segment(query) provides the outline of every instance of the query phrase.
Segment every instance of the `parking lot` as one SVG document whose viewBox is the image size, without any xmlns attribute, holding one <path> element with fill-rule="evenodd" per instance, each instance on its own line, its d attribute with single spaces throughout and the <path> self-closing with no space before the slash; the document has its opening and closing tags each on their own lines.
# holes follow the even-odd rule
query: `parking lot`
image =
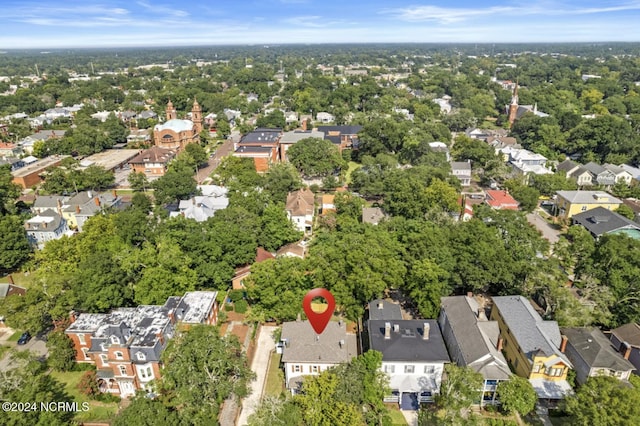
<svg viewBox="0 0 640 426">
<path fill-rule="evenodd" d="M 36 356 L 45 359 L 48 355 L 48 351 L 45 340 L 39 337 L 33 337 L 24 345 L 18 345 L 14 342 L 5 341 L 12 335 L 12 331 L 9 329 L 4 329 L 6 330 L 0 337 L 0 344 L 11 347 L 18 351 L 31 351 Z M 11 368 L 11 351 L 8 351 L 0 361 L 0 371 L 5 371 Z"/>
</svg>

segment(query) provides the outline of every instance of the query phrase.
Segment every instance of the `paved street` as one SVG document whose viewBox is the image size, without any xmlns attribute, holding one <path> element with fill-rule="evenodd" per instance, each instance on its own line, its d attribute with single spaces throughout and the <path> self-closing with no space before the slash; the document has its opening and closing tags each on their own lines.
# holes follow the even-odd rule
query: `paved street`
<svg viewBox="0 0 640 426">
<path fill-rule="evenodd" d="M 251 384 L 251 392 L 249 396 L 242 401 L 242 411 L 237 423 L 240 426 L 247 425 L 249 417 L 255 410 L 260 403 L 266 379 L 268 369 L 268 365 L 271 353 L 275 348 L 275 342 L 272 335 L 277 327 L 273 326 L 261 326 L 257 341 L 256 350 L 251 367 L 256 374 L 256 379 Z"/>
<path fill-rule="evenodd" d="M 239 135 L 233 135 L 231 139 L 227 139 L 223 144 L 219 146 L 215 152 L 214 156 L 210 158 L 206 167 L 199 169 L 196 178 L 197 182 L 200 184 L 217 168 L 223 158 L 231 154 L 233 150 L 234 141 L 239 140 Z"/>
<path fill-rule="evenodd" d="M 534 226 L 542 233 L 543 237 L 549 241 L 552 245 L 556 243 L 559 239 L 560 231 L 555 229 L 541 217 L 538 213 L 534 211 L 535 212 L 527 214 L 527 218 L 528 222 Z"/>
</svg>

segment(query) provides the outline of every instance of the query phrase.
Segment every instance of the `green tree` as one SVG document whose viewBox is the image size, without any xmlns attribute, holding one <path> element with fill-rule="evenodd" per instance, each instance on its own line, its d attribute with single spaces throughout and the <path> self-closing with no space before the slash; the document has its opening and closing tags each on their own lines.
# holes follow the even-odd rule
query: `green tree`
<svg viewBox="0 0 640 426">
<path fill-rule="evenodd" d="M 5 214 L 14 208 L 13 204 L 20 194 L 20 187 L 13 183 L 12 179 L 11 170 L 9 165 L 0 165 L 0 216 Z"/>
<path fill-rule="evenodd" d="M 362 425 L 364 422 L 361 408 L 354 404 L 340 400 L 335 396 L 341 379 L 334 371 L 328 370 L 317 376 L 306 376 L 303 385 L 303 394 L 298 397 L 298 403 L 302 406 L 304 425 L 319 426 L 330 425 L 351 426 Z"/>
<path fill-rule="evenodd" d="M 265 175 L 264 182 L 264 190 L 270 193 L 271 199 L 275 202 L 285 202 L 288 193 L 296 190 L 302 188 L 302 182 L 296 169 L 290 163 L 278 163 L 271 166 Z"/>
<path fill-rule="evenodd" d="M 148 180 L 145 174 L 141 172 L 136 172 L 132 170 L 127 179 L 129 183 L 131 188 L 135 191 L 146 191 L 146 189 L 149 185 Z"/>
<path fill-rule="evenodd" d="M 311 177 L 325 177 L 339 171 L 347 165 L 340 154 L 339 150 L 331 141 L 317 138 L 307 138 L 299 141 L 288 149 L 287 153 L 290 163 L 294 165 L 304 176 Z"/>
<path fill-rule="evenodd" d="M 302 233 L 298 232 L 294 227 L 292 222 L 288 218 L 283 204 L 279 203 L 278 204 L 270 203 L 264 210 L 261 219 L 262 224 L 260 234 L 258 238 L 258 244 L 269 251 L 275 251 L 284 245 L 298 240 L 302 237 Z"/>
<path fill-rule="evenodd" d="M 253 414 L 249 417 L 248 422 L 249 426 L 298 426 L 303 424 L 302 414 L 302 410 L 300 406 L 296 404 L 292 398 L 286 398 L 282 397 L 278 398 L 266 396 L 262 401 Z"/>
<path fill-rule="evenodd" d="M 613 377 L 590 377 L 585 384 L 579 387 L 575 395 L 566 399 L 566 411 L 571 415 L 571 424 L 578 426 L 598 425 L 610 426 L 635 423 L 640 415 L 640 381 L 635 377 L 631 377 L 632 387 Z"/>
<path fill-rule="evenodd" d="M 195 166 L 199 166 L 206 163 L 208 159 L 208 156 L 204 148 L 200 144 L 194 143 L 190 143 L 192 144 L 187 144 L 184 151 L 189 158 L 191 163 Z"/>
<path fill-rule="evenodd" d="M 192 424 L 207 424 L 218 415 L 220 404 L 226 399 L 232 397 L 245 397 L 249 391 L 249 382 L 254 378 L 254 374 L 247 365 L 247 360 L 235 336 L 221 337 L 216 327 L 197 325 L 175 337 L 164 352 L 162 357 L 165 367 L 160 383 L 160 390 L 169 407 L 178 410 L 180 417 Z"/>
<path fill-rule="evenodd" d="M 118 413 L 113 422 L 113 426 L 178 426 L 185 423 L 181 422 L 177 412 L 172 411 L 168 408 L 158 399 L 149 399 L 145 394 L 140 394 L 133 398 L 128 406 Z"/>
<path fill-rule="evenodd" d="M 46 345 L 49 351 L 49 355 L 47 358 L 47 364 L 56 371 L 70 371 L 75 364 L 75 359 L 76 353 L 74 345 L 71 339 L 62 331 L 54 331 L 49 334 L 47 340 Z"/>
<path fill-rule="evenodd" d="M 154 190 L 154 196 L 156 204 L 160 205 L 169 203 L 188 198 L 195 193 L 197 184 L 193 176 L 193 171 L 187 168 L 171 168 L 162 176 L 150 184 Z"/>
<path fill-rule="evenodd" d="M 414 263 L 410 269 L 406 279 L 405 284 L 410 296 L 416 305 L 421 315 L 426 318 L 436 318 L 440 310 L 440 298 L 449 294 L 452 291 L 448 284 L 449 273 L 430 259 L 422 259 Z"/>
<path fill-rule="evenodd" d="M 13 271 L 29 258 L 31 251 L 31 247 L 28 241 L 25 229 L 22 221 L 19 216 L 8 215 L 6 216 L 0 216 L 0 234 L 3 236 L 0 239 L 0 273 L 7 273 Z"/>
<path fill-rule="evenodd" d="M 481 397 L 481 391 L 484 381 L 482 375 L 468 367 L 459 367 L 455 364 L 447 364 L 445 367 L 445 375 L 446 379 L 441 383 L 440 393 L 436 396 L 435 401 L 436 405 L 445 411 L 445 419 L 449 421 L 461 420 L 468 417 L 471 405 L 477 402 Z"/>
<path fill-rule="evenodd" d="M 539 191 L 541 195 L 549 197 L 554 195 L 559 190 L 577 190 L 577 184 L 574 180 L 567 178 L 564 172 L 559 171 L 553 174 L 536 175 L 531 176 L 531 186 Z"/>
<path fill-rule="evenodd" d="M 614 211 L 617 213 L 631 220 L 634 220 L 635 216 L 635 212 L 628 206 L 626 204 L 622 204 Z"/>
<path fill-rule="evenodd" d="M 104 169 L 103 167 L 95 165 L 91 165 L 81 172 L 81 185 L 83 189 L 90 189 L 94 191 L 104 190 L 114 185 L 115 181 L 115 175 L 111 172 Z"/>
<path fill-rule="evenodd" d="M 536 393 L 530 382 L 526 379 L 513 374 L 508 381 L 500 382 L 497 388 L 497 395 L 500 400 L 502 409 L 508 413 L 513 413 L 517 412 L 521 415 L 526 415 L 534 409 L 538 398 Z"/>
</svg>

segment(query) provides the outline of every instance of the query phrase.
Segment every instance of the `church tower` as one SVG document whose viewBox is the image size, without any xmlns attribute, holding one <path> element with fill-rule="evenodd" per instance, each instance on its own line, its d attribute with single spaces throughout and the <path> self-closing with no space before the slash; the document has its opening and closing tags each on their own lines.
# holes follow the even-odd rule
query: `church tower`
<svg viewBox="0 0 640 426">
<path fill-rule="evenodd" d="M 175 108 L 171 100 L 169 100 L 166 109 L 166 119 L 167 121 L 178 118 L 177 117 L 177 113 Z"/>
<path fill-rule="evenodd" d="M 193 105 L 191 119 L 194 124 L 197 135 L 198 134 L 203 130 L 203 123 L 202 110 L 199 104 L 195 98 Z"/>
<path fill-rule="evenodd" d="M 518 81 L 516 81 L 510 104 L 508 107 L 508 117 L 509 127 L 511 127 L 515 121 L 517 117 L 516 118 L 519 105 L 518 104 Z"/>
</svg>

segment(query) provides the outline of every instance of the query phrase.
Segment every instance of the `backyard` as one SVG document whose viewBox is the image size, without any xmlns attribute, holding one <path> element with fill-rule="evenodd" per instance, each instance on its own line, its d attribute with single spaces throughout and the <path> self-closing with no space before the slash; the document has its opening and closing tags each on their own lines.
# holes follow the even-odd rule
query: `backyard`
<svg viewBox="0 0 640 426">
<path fill-rule="evenodd" d="M 78 388 L 78 384 L 85 371 L 74 371 L 70 372 L 54 372 L 50 373 L 54 378 L 65 385 L 65 390 L 74 400 L 80 404 L 88 401 L 90 408 L 87 412 L 77 412 L 75 420 L 79 422 L 104 421 L 108 421 L 114 418 L 119 408 L 117 403 L 108 403 L 92 400 L 87 396 L 83 395 Z"/>
</svg>

